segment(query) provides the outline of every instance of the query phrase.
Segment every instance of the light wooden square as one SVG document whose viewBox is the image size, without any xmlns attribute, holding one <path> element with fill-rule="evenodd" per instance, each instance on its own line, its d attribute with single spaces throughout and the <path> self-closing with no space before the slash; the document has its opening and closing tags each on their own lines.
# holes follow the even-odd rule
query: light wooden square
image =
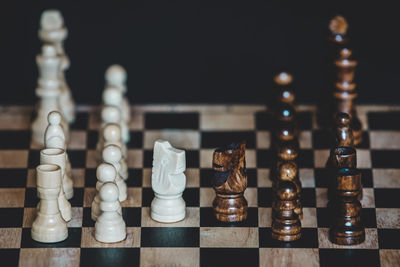
<svg viewBox="0 0 400 267">
<path fill-rule="evenodd" d="M 130 149 L 129 148 L 127 158 L 128 156 L 128 163 L 127 161 L 128 168 L 142 168 L 143 166 L 143 150 L 139 149 Z"/>
<path fill-rule="evenodd" d="M 259 239 L 258 228 L 248 227 L 233 228 L 214 227 L 200 227 L 200 247 L 212 247 L 217 248 L 221 247 L 226 248 L 243 247 L 252 248 L 250 247 L 257 248 L 259 245 Z"/>
<path fill-rule="evenodd" d="M 174 130 L 167 129 L 163 130 L 146 130 L 144 133 L 144 149 L 153 149 L 155 141 L 159 139 L 165 140 L 170 142 L 173 147 L 181 149 L 192 149 L 192 150 L 200 148 L 200 134 L 198 131 L 190 130 Z"/>
<path fill-rule="evenodd" d="M 20 248 L 22 232 L 22 228 L 0 228 L 0 247 L 1 249 L 10 248 Z"/>
<path fill-rule="evenodd" d="M 199 266 L 200 250 L 199 248 L 141 248 L 140 251 L 141 267 L 171 266 L 186 266 L 195 267 Z"/>
<path fill-rule="evenodd" d="M 269 149 L 271 144 L 271 140 L 270 133 L 269 131 L 257 131 L 256 134 L 256 140 L 257 148 L 260 149 Z"/>
<path fill-rule="evenodd" d="M 26 168 L 28 164 L 28 151 L 26 150 L 0 150 L 0 168 L 5 168 L 3 169 L 10 168 Z"/>
<path fill-rule="evenodd" d="M 0 188 L 0 208 L 9 208 L 24 207 L 25 195 L 25 189 L 23 188 Z"/>
<path fill-rule="evenodd" d="M 30 266 L 41 267 L 53 266 L 62 267 L 79 267 L 80 259 L 80 248 L 24 248 L 20 250 L 19 267 L 32 267 Z"/>
<path fill-rule="evenodd" d="M 277 267 L 285 266 L 296 267 L 305 267 L 303 266 L 312 267 L 319 267 L 319 254 L 318 249 L 291 248 L 260 248 L 259 253 L 260 262 L 260 266 Z"/>
</svg>

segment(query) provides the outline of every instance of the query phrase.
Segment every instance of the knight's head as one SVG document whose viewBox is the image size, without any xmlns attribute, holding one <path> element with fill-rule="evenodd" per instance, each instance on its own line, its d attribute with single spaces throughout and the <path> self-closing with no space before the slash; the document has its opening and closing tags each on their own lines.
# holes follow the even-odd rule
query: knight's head
<svg viewBox="0 0 400 267">
<path fill-rule="evenodd" d="M 164 167 L 166 167 L 171 170 L 170 174 L 177 174 L 182 173 L 186 169 L 186 165 L 185 152 L 184 150 L 177 149 L 171 146 L 171 144 L 167 141 L 161 140 L 157 140 L 154 145 L 153 164 L 159 164 Z"/>
<path fill-rule="evenodd" d="M 213 156 L 213 169 L 216 171 L 225 172 L 233 169 L 238 166 L 233 166 L 236 164 L 240 165 L 244 164 L 245 156 L 245 145 L 247 144 L 243 141 L 239 143 L 233 143 L 225 147 L 222 147 L 215 150 Z"/>
</svg>

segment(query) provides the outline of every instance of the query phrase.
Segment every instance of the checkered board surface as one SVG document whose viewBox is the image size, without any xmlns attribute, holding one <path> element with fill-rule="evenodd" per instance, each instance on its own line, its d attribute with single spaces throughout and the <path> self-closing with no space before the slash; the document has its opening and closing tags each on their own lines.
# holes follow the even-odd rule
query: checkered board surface
<svg viewBox="0 0 400 267">
<path fill-rule="evenodd" d="M 30 236 L 31 226 L 35 216 L 37 202 L 34 169 L 39 163 L 39 149 L 30 143 L 31 135 L 29 128 L 33 109 L 26 107 L 0 107 L 0 266 L 220 266 L 400 266 L 400 107 L 364 106 L 359 107 L 359 115 L 364 127 L 364 141 L 358 148 L 358 166 L 361 170 L 364 189 L 362 219 L 366 227 L 366 240 L 363 244 L 352 247 L 337 246 L 328 241 L 327 199 L 326 195 L 327 175 L 324 168 L 330 149 L 329 135 L 318 129 L 315 124 L 315 111 L 313 107 L 299 106 L 298 110 L 301 129 L 299 162 L 303 193 L 304 218 L 302 222 L 302 239 L 292 243 L 282 243 L 271 239 L 271 211 L 272 193 L 269 175 L 272 159 L 270 147 L 270 123 L 263 106 L 142 106 L 133 107 L 128 160 L 130 178 L 127 182 L 129 189 L 129 199 L 121 204 L 128 234 L 126 241 L 114 244 L 102 244 L 93 239 L 94 223 L 90 217 L 90 205 L 95 193 L 95 171 L 94 150 L 97 140 L 99 121 L 97 109 L 92 107 L 80 107 L 76 121 L 71 127 L 71 141 L 68 152 L 73 167 L 74 197 L 71 201 L 73 208 L 73 219 L 69 224 L 69 238 L 63 242 L 52 244 L 44 244 L 33 241 Z M 214 195 L 211 183 L 212 177 L 211 162 L 213 149 L 232 140 L 247 139 L 247 155 L 248 187 L 245 194 L 249 204 L 248 219 L 240 224 L 225 224 L 215 220 L 211 206 Z M 151 220 L 149 216 L 150 205 L 153 195 L 150 182 L 153 142 L 159 138 L 169 140 L 174 146 L 186 149 L 187 167 L 187 187 L 184 193 L 188 214 L 184 221 L 172 224 L 161 224 Z"/>
</svg>

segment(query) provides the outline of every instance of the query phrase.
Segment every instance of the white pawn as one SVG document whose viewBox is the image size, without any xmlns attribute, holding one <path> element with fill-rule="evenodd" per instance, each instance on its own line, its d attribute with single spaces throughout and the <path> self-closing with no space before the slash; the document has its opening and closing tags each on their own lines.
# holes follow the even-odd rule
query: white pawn
<svg viewBox="0 0 400 267">
<path fill-rule="evenodd" d="M 57 199 L 59 195 L 61 186 L 61 170 L 59 166 L 55 165 L 40 165 L 36 168 L 37 180 L 37 189 L 39 194 L 40 200 L 37 216 L 32 225 L 31 234 L 32 239 L 39 242 L 50 243 L 59 242 L 65 240 L 68 236 L 67 222 L 61 216 Z"/>
<path fill-rule="evenodd" d="M 122 134 L 122 138 L 125 143 L 128 143 L 130 139 L 130 135 L 128 125 L 129 121 L 127 121 L 124 117 L 123 105 L 122 98 L 122 94 L 120 90 L 119 90 L 115 87 L 108 87 L 104 90 L 103 95 L 103 102 L 106 107 L 108 106 L 112 106 L 116 107 L 120 110 L 121 118 L 120 123 Z"/>
<path fill-rule="evenodd" d="M 120 162 L 121 168 L 119 173 L 124 180 L 127 180 L 129 175 L 127 163 L 126 158 L 127 154 L 127 150 L 126 145 L 122 142 L 121 137 L 121 133 L 119 125 L 115 124 L 107 124 L 105 128 L 104 126 L 103 132 L 104 142 L 104 147 L 110 145 L 114 145 L 118 146 L 121 150 L 122 156 L 122 158 Z"/>
<path fill-rule="evenodd" d="M 130 105 L 128 99 L 125 95 L 127 91 L 126 82 L 127 78 L 127 74 L 125 70 L 121 65 L 118 65 L 114 64 L 116 65 L 112 65 L 106 70 L 105 77 L 106 83 L 108 87 L 108 85 L 117 87 L 121 92 L 124 97 L 123 98 L 121 107 L 122 109 L 122 119 L 127 123 L 129 123 L 130 119 Z"/>
<path fill-rule="evenodd" d="M 173 148 L 168 141 L 156 140 L 154 147 L 152 175 L 151 181 L 153 190 L 156 195 L 151 204 L 151 218 L 156 221 L 168 223 L 176 222 L 184 219 L 186 206 L 182 196 L 186 183 L 186 178 L 184 172 L 186 168 L 185 151 Z"/>
<path fill-rule="evenodd" d="M 64 50 L 63 43 L 66 38 L 68 34 L 68 30 L 64 26 L 64 22 L 63 18 L 61 14 L 58 10 L 47 10 L 42 13 L 40 22 L 41 26 L 39 33 L 39 37 L 43 42 L 51 44 L 55 46 L 57 53 L 61 60 L 61 64 L 58 76 L 59 78 L 61 92 L 60 90 L 59 101 L 60 109 L 64 117 L 67 121 L 71 123 L 75 120 L 75 105 L 71 93 L 70 88 L 66 82 L 65 75 L 65 71 L 70 67 L 70 62 Z"/>
<path fill-rule="evenodd" d="M 40 151 L 40 164 L 53 164 L 59 166 L 61 171 L 61 187 L 59 196 L 58 201 L 60 211 L 62 216 L 65 221 L 70 221 L 72 217 L 72 211 L 70 202 L 67 199 L 64 189 L 65 188 L 69 189 L 72 185 L 72 180 L 70 183 L 66 180 L 65 169 L 65 151 L 61 149 L 52 148 L 48 149 L 44 149 Z"/>
<path fill-rule="evenodd" d="M 118 188 L 115 183 L 111 182 L 107 182 L 102 185 L 99 193 L 101 202 L 100 203 L 100 209 L 102 213 L 97 219 L 95 226 L 95 236 L 96 240 L 100 242 L 109 243 L 120 242 L 126 238 L 126 225 L 121 214 L 117 211 L 121 208 L 120 203 L 118 200 L 119 196 L 118 197 L 119 192 Z"/>
<path fill-rule="evenodd" d="M 104 148 L 103 153 L 103 159 L 105 163 L 107 163 L 112 164 L 115 168 L 117 173 L 116 177 L 115 182 L 118 187 L 119 191 L 119 201 L 121 202 L 126 200 L 127 198 L 127 186 L 125 182 L 121 177 L 119 173 L 120 173 L 121 167 L 120 162 L 122 158 L 122 155 L 121 150 L 118 146 L 114 145 L 109 145 Z"/>
<path fill-rule="evenodd" d="M 71 164 L 66 151 L 65 135 L 61 123 L 62 119 L 61 114 L 57 111 L 53 111 L 48 114 L 48 121 L 49 125 L 47 126 L 44 137 L 45 136 L 44 140 L 45 148 L 55 148 L 64 149 L 66 157 L 65 174 L 64 190 L 66 195 L 67 199 L 71 199 L 73 196 L 73 190 L 72 169 Z"/>
<path fill-rule="evenodd" d="M 114 166 L 110 164 L 106 163 L 102 163 L 97 167 L 96 172 L 96 176 L 98 180 L 96 184 L 96 194 L 92 202 L 91 209 L 91 216 L 92 220 L 96 221 L 99 216 L 101 215 L 100 204 L 100 198 L 99 193 L 101 186 L 105 183 L 110 182 L 114 182 L 116 178 L 117 174 Z M 121 210 L 120 212 L 119 210 L 120 214 L 122 214 Z"/>
</svg>

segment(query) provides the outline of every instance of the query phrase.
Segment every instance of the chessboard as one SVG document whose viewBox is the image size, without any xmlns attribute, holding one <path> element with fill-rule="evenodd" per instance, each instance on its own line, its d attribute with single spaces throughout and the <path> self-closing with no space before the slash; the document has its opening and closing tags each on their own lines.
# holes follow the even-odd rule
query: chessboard
<svg viewBox="0 0 400 267">
<path fill-rule="evenodd" d="M 129 126 L 131 133 L 128 154 L 129 178 L 127 182 L 129 198 L 121 204 L 128 235 L 123 242 L 112 244 L 99 243 L 94 238 L 94 223 L 90 217 L 90 205 L 94 196 L 96 179 L 94 151 L 98 136 L 99 120 L 99 108 L 84 106 L 78 108 L 77 118 L 71 129 L 68 151 L 73 168 L 74 196 L 72 200 L 73 219 L 68 223 L 69 237 L 63 242 L 51 244 L 38 243 L 32 240 L 30 233 L 38 202 L 35 185 L 35 169 L 39 162 L 39 148 L 31 143 L 30 125 L 34 111 L 32 107 L 0 107 L 0 261 L 3 266 L 208 266 L 400 266 L 400 107 L 374 106 L 358 106 L 358 112 L 364 128 L 363 141 L 357 148 L 358 168 L 362 170 L 363 197 L 362 219 L 366 227 L 366 241 L 358 246 L 339 246 L 330 242 L 328 236 L 329 225 L 327 205 L 327 175 L 325 168 L 331 146 L 330 135 L 317 127 L 315 106 L 298 106 L 301 132 L 299 138 L 301 149 L 299 155 L 300 178 L 303 186 L 302 201 L 304 208 L 304 217 L 302 221 L 302 239 L 291 243 L 282 243 L 271 238 L 271 213 L 272 193 L 269 175 L 272 159 L 270 147 L 270 123 L 265 106 L 223 105 L 139 105 L 132 107 L 132 119 Z M 173 146 L 186 150 L 187 168 L 186 172 L 187 186 L 183 196 L 187 206 L 187 216 L 184 221 L 170 224 L 158 223 L 150 219 L 150 205 L 153 195 L 150 182 L 153 144 L 159 138 L 170 141 Z M 242 139 L 247 141 L 246 155 L 248 178 L 248 187 L 245 193 L 249 206 L 247 221 L 231 224 L 216 221 L 211 204 L 215 195 L 212 185 L 212 154 L 214 149 L 231 141 Z"/>
</svg>

